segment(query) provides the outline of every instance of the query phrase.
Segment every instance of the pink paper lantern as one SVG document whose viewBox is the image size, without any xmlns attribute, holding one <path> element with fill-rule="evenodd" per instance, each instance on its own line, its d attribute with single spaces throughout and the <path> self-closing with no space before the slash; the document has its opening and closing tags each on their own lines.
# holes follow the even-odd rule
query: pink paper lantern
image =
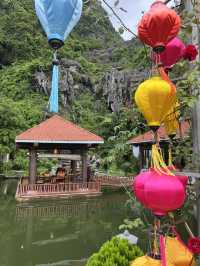
<svg viewBox="0 0 200 266">
<path fill-rule="evenodd" d="M 133 186 L 133 190 L 137 199 L 147 208 L 152 210 L 155 215 L 161 216 L 166 215 L 169 211 L 173 211 L 181 207 L 184 203 L 186 195 L 184 186 L 181 182 L 176 176 L 172 176 L 165 174 L 158 174 L 155 170 L 151 169 L 149 171 L 139 174 L 134 180 Z"/>
<path fill-rule="evenodd" d="M 145 206 L 147 206 L 147 203 L 145 198 L 144 191 L 145 184 L 151 174 L 151 171 L 146 171 L 148 172 L 142 172 L 137 176 L 134 178 L 133 185 L 133 190 L 136 197 L 138 201 L 142 203 Z"/>
<path fill-rule="evenodd" d="M 167 45 L 165 51 L 160 54 L 160 60 L 163 64 L 165 68 L 172 68 L 173 65 L 183 58 L 184 53 L 186 46 L 185 48 L 185 44 L 178 38 L 176 37 L 170 41 Z"/>
<path fill-rule="evenodd" d="M 173 66 L 175 64 L 182 59 L 188 60 L 190 61 L 195 60 L 198 54 L 198 52 L 195 46 L 191 44 L 190 43 L 187 47 L 179 38 L 175 37 L 166 45 L 166 47 L 165 51 L 159 54 L 160 55 L 154 54 L 153 58 L 155 62 L 156 62 L 160 61 L 164 66 L 167 69 L 171 69 Z"/>
<path fill-rule="evenodd" d="M 186 176 L 177 176 L 177 177 L 179 180 L 183 185 L 186 190 L 186 187 L 188 183 L 188 177 Z"/>
<path fill-rule="evenodd" d="M 183 185 L 185 189 L 186 189 L 188 182 L 189 179 L 188 176 L 185 176 L 177 175 L 177 177 L 179 180 Z M 172 171 L 174 170 L 178 170 L 173 166 L 168 166 L 168 169 Z"/>
</svg>

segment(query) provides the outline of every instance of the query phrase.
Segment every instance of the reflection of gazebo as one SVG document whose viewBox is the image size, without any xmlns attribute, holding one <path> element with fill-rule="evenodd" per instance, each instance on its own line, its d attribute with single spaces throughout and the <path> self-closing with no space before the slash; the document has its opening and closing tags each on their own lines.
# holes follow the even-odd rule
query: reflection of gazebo
<svg viewBox="0 0 200 266">
<path fill-rule="evenodd" d="M 135 153 L 135 156 L 139 156 L 140 165 L 140 169 L 145 169 L 150 167 L 150 161 L 151 149 L 154 137 L 152 131 L 149 131 L 141 135 L 134 137 L 127 142 L 132 145 L 133 145 L 133 153 Z M 158 135 L 160 140 L 160 146 L 163 152 L 164 156 L 164 157 L 167 161 L 168 157 L 168 154 L 169 138 L 165 130 L 164 126 L 161 126 L 158 131 Z M 175 138 L 176 139 L 180 138 L 184 137 L 183 138 L 187 136 L 189 131 L 190 125 L 188 121 L 184 121 L 180 123 L 180 127 Z"/>
<path fill-rule="evenodd" d="M 37 184 L 38 177 L 37 172 L 37 158 L 56 158 L 60 160 L 70 162 L 71 168 L 71 173 L 73 177 L 69 182 L 78 183 L 87 183 L 87 174 L 88 170 L 87 159 L 87 153 L 89 149 L 94 147 L 98 144 L 103 143 L 103 139 L 100 137 L 76 125 L 71 122 L 64 120 L 61 116 L 55 115 L 38 125 L 22 133 L 16 137 L 16 142 L 17 148 L 22 149 L 29 149 L 29 168 L 28 185 L 32 185 Z M 78 177 L 76 176 L 77 170 L 77 161 L 80 161 L 81 170 Z M 65 181 L 61 182 L 65 184 Z"/>
</svg>

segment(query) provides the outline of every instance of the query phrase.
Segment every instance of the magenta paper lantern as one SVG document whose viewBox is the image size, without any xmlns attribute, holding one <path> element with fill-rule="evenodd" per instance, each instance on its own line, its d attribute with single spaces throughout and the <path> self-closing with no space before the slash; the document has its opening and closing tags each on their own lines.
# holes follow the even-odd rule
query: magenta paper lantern
<svg viewBox="0 0 200 266">
<path fill-rule="evenodd" d="M 184 203 L 186 195 L 184 186 L 180 180 L 175 176 L 164 174 L 160 174 L 151 168 L 149 171 L 142 173 L 135 177 L 133 185 L 133 190 L 137 199 L 147 208 L 153 211 L 154 214 L 160 216 L 166 215 L 169 211 L 173 211 L 181 207 Z"/>
<path fill-rule="evenodd" d="M 185 49 L 186 48 L 184 43 L 178 38 L 177 37 L 173 39 L 166 45 L 166 47 L 165 51 L 160 54 L 160 60 L 163 64 L 165 68 L 172 68 L 173 65 L 183 58 L 184 53 Z"/>
<path fill-rule="evenodd" d="M 186 190 L 186 187 L 188 183 L 188 176 L 177 176 L 177 177 L 179 180 L 183 185 Z"/>
<path fill-rule="evenodd" d="M 151 171 L 145 171 L 147 172 L 142 172 L 137 176 L 134 178 L 133 185 L 133 190 L 136 197 L 138 201 L 142 203 L 145 207 L 147 204 L 147 203 L 145 199 L 144 190 L 145 184 L 151 174 Z"/>
<path fill-rule="evenodd" d="M 188 182 L 189 179 L 188 176 L 176 175 L 178 176 L 176 176 L 183 185 L 185 189 L 186 189 Z M 168 166 L 168 168 L 170 171 L 177 170 L 174 166 Z"/>
<path fill-rule="evenodd" d="M 175 37 L 166 45 L 166 47 L 165 51 L 159 54 L 160 55 L 154 54 L 153 58 L 155 62 L 161 62 L 164 66 L 167 70 L 168 69 L 172 68 L 174 64 L 175 64 L 182 59 L 188 60 L 190 61 L 195 60 L 198 54 L 198 52 L 196 48 L 193 44 L 190 44 L 186 46 L 179 38 Z"/>
</svg>

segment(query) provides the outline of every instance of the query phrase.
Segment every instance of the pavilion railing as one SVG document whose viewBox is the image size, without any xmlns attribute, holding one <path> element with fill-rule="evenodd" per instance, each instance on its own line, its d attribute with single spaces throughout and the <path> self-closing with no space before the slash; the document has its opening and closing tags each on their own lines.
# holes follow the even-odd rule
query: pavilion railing
<svg viewBox="0 0 200 266">
<path fill-rule="evenodd" d="M 98 180 L 93 182 L 83 183 L 68 183 L 48 184 L 34 184 L 24 185 L 20 183 L 18 185 L 16 195 L 19 196 L 26 196 L 36 194 L 42 195 L 49 194 L 68 194 L 78 193 L 79 191 L 80 194 L 86 192 L 100 192 L 101 190 L 101 184 Z"/>
<path fill-rule="evenodd" d="M 127 186 L 131 186 L 133 181 L 133 177 L 127 177 L 115 176 L 99 175 L 95 175 L 94 180 L 97 181 L 101 182 L 101 185 L 108 186 L 115 186 L 120 187 Z"/>
</svg>

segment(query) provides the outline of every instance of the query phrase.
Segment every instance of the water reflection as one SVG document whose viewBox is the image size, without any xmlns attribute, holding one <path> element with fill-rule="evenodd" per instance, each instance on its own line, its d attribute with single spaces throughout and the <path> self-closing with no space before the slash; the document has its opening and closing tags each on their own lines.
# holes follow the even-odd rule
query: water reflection
<svg viewBox="0 0 200 266">
<path fill-rule="evenodd" d="M 56 201 L 16 204 L 13 198 L 13 195 L 0 198 L 0 230 L 1 234 L 0 241 L 0 248 L 1 252 L 0 261 L 0 266 L 23 266 L 70 265 L 74 266 L 85 265 L 87 258 L 101 246 L 101 244 L 114 235 L 118 233 L 118 227 L 129 212 L 125 207 L 126 195 L 119 193 L 115 193 L 110 195 L 105 195 L 99 198 Z"/>
</svg>

